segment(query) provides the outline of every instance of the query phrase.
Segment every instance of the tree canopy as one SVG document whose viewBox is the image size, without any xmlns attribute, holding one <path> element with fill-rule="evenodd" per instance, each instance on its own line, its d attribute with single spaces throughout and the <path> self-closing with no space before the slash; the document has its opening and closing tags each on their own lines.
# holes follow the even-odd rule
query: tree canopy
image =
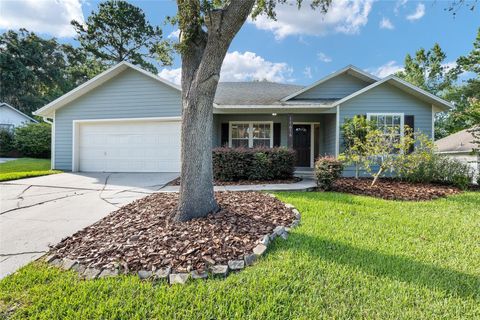
<svg viewBox="0 0 480 320">
<path fill-rule="evenodd" d="M 163 40 L 161 27 L 156 26 L 152 26 L 145 16 L 143 10 L 125 1 L 118 1 L 110 0 L 99 4 L 97 12 L 93 11 L 84 24 L 75 20 L 71 22 L 78 34 L 77 39 L 84 50 L 92 54 L 105 63 L 111 65 L 119 62 L 126 61 L 130 62 L 154 73 L 158 72 L 154 62 L 157 61 L 164 65 L 170 65 L 172 61 L 171 58 L 171 49 L 168 41 Z"/>
</svg>

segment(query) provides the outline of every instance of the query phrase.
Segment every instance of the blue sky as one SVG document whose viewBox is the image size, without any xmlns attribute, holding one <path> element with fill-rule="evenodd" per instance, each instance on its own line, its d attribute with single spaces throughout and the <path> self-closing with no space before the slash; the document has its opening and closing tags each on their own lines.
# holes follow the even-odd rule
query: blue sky
<svg viewBox="0 0 480 320">
<path fill-rule="evenodd" d="M 457 57 L 470 51 L 480 24 L 480 10 L 472 11 L 461 9 L 454 18 L 452 14 L 445 11 L 449 1 L 413 1 L 407 0 L 389 1 L 354 0 L 350 1 L 335 1 L 329 13 L 325 16 L 306 7 L 299 11 L 294 7 L 287 5 L 278 8 L 278 22 L 261 17 L 255 21 L 247 22 L 234 40 L 227 55 L 222 72 L 222 81 L 264 80 L 308 84 L 351 63 L 381 77 L 401 69 L 406 53 L 414 53 L 419 47 L 430 48 L 437 41 L 447 54 L 447 63 L 453 63 Z M 0 0 L 0 29 L 25 27 L 44 35 L 60 37 L 61 41 L 75 43 L 68 21 L 73 18 L 84 19 L 97 7 L 98 1 L 66 0 Z M 152 23 L 162 25 L 166 16 L 175 14 L 176 6 L 174 1 L 139 0 L 130 2 L 142 8 Z M 160 75 L 174 82 L 179 82 L 179 60 L 177 56 L 173 66 L 161 71 Z M 164 30 L 166 37 L 175 31 L 175 26 L 165 25 Z"/>
</svg>

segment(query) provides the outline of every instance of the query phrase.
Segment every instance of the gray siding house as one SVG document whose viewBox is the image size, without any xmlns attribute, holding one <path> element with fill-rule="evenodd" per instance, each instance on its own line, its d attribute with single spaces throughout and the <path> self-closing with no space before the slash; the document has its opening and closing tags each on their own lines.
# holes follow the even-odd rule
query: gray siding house
<svg viewBox="0 0 480 320">
<path fill-rule="evenodd" d="M 219 82 L 214 108 L 214 125 L 213 136 L 214 146 L 245 147 L 268 147 L 283 146 L 293 148 L 297 153 L 297 166 L 301 168 L 313 167 L 315 158 L 324 155 L 338 156 L 342 149 L 342 140 L 340 128 L 345 119 L 358 115 L 364 115 L 373 120 L 386 125 L 407 125 L 430 136 L 434 137 L 434 115 L 451 107 L 450 103 L 393 76 L 380 79 L 353 66 L 348 66 L 306 87 L 268 82 Z M 180 168 L 181 91 L 178 86 L 126 62 L 122 62 L 38 110 L 34 113 L 53 122 L 52 157 L 52 168 L 71 171 L 128 172 L 177 172 Z"/>
</svg>

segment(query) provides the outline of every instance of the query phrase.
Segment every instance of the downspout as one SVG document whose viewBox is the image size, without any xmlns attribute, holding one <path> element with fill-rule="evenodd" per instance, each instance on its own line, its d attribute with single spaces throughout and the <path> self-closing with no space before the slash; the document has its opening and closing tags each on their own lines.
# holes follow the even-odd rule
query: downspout
<svg viewBox="0 0 480 320">
<path fill-rule="evenodd" d="M 48 119 L 47 117 L 43 116 L 42 118 L 44 122 L 49 123 L 47 124 L 53 125 L 53 121 L 49 120 Z"/>
</svg>

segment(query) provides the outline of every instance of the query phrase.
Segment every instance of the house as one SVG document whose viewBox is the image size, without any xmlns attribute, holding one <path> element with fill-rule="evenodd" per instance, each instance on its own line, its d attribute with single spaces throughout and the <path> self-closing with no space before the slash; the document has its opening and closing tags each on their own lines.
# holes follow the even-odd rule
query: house
<svg viewBox="0 0 480 320">
<path fill-rule="evenodd" d="M 473 149 L 478 147 L 473 143 L 474 139 L 473 135 L 465 129 L 438 140 L 435 143 L 437 153 L 456 159 L 464 163 L 469 164 L 473 171 L 478 174 L 479 170 L 480 162 L 480 156 L 473 153 Z"/>
<path fill-rule="evenodd" d="M 21 126 L 28 123 L 37 122 L 36 120 L 32 118 L 13 107 L 6 103 L 2 102 L 0 105 L 0 129 L 12 130 L 16 127 Z"/>
<path fill-rule="evenodd" d="M 447 110 L 451 105 L 447 102 L 394 76 L 380 79 L 353 66 L 348 66 L 306 87 L 280 83 L 260 82 L 220 83 L 214 103 L 213 119 L 214 123 L 213 136 L 214 146 L 227 145 L 231 147 L 288 146 L 297 150 L 297 167 L 313 167 L 314 159 L 321 155 L 337 155 L 341 152 L 342 144 L 340 128 L 345 119 L 360 114 L 388 126 L 407 124 L 433 137 L 435 113 Z M 122 62 L 38 110 L 34 114 L 53 120 L 52 167 L 56 169 L 78 171 L 136 172 L 176 172 L 180 170 L 181 90 L 178 86 L 126 62 Z"/>
</svg>

